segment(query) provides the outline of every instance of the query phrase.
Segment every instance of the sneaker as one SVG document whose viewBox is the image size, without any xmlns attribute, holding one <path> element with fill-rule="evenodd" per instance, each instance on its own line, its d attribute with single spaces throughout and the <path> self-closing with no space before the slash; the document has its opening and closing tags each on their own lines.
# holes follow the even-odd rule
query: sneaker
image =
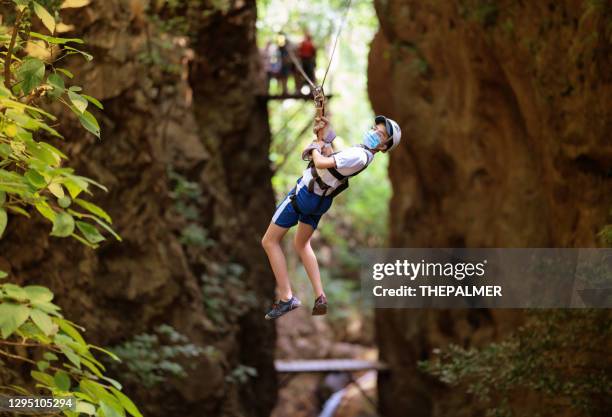
<svg viewBox="0 0 612 417">
<path fill-rule="evenodd" d="M 264 318 L 268 320 L 276 319 L 289 312 L 299 307 L 301 304 L 300 300 L 294 296 L 290 300 L 286 301 L 281 300 L 273 304 L 271 309 L 268 312 Z"/>
<path fill-rule="evenodd" d="M 328 304 L 326 296 L 322 294 L 315 301 L 314 306 L 312 310 L 312 315 L 324 315 L 328 312 L 327 311 Z"/>
</svg>

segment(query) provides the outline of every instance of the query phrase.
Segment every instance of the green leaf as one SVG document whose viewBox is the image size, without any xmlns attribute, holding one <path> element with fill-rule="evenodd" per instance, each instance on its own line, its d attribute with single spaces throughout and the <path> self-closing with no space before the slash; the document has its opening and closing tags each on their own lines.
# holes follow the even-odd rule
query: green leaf
<svg viewBox="0 0 612 417">
<path fill-rule="evenodd" d="M 58 345 L 59 348 L 62 352 L 70 361 L 71 362 L 80 369 L 80 358 L 73 350 L 68 347 L 64 345 Z"/>
<path fill-rule="evenodd" d="M 39 371 L 43 372 L 47 369 L 48 369 L 50 365 L 49 362 L 45 361 L 38 361 L 36 364 Z"/>
<path fill-rule="evenodd" d="M 78 400 L 76 406 L 75 410 L 77 413 L 81 413 L 90 415 L 94 415 L 96 414 L 96 410 L 94 405 L 90 403 L 80 400 Z"/>
<path fill-rule="evenodd" d="M 39 86 L 44 77 L 45 71 L 45 63 L 39 59 L 29 57 L 23 61 L 17 72 L 18 78 L 22 83 L 21 87 L 24 93 L 28 94 L 35 88 Z"/>
<path fill-rule="evenodd" d="M 45 335 L 51 335 L 55 329 L 52 321 L 49 315 L 37 309 L 33 309 L 30 314 L 32 321 L 42 330 Z"/>
<path fill-rule="evenodd" d="M 53 226 L 51 234 L 52 236 L 61 237 L 66 237 L 70 236 L 73 232 L 75 227 L 75 222 L 73 217 L 69 214 L 63 211 L 57 214 L 53 222 Z"/>
<path fill-rule="evenodd" d="M 40 201 L 35 203 L 35 208 L 46 218 L 52 222 L 55 222 L 57 215 L 53 210 L 48 204 L 46 201 Z"/>
<path fill-rule="evenodd" d="M 113 387 L 110 387 L 111 392 L 118 398 L 121 404 L 132 416 L 137 417 L 143 417 L 139 410 L 135 405 L 128 397 L 118 390 Z"/>
<path fill-rule="evenodd" d="M 85 42 L 81 39 L 77 38 L 66 38 L 54 37 L 45 35 L 35 32 L 30 32 L 31 36 L 45 41 L 51 44 L 60 44 L 58 45 L 65 44 L 71 42 L 82 44 Z M 73 78 L 71 75 L 69 78 Z"/>
<path fill-rule="evenodd" d="M 100 109 L 102 109 L 103 111 L 104 108 L 101 102 L 95 98 L 91 96 L 85 94 L 81 94 L 82 98 L 83 97 Z"/>
<path fill-rule="evenodd" d="M 29 213 L 20 207 L 16 206 L 8 206 L 8 205 L 4 207 L 9 210 L 14 212 L 14 213 L 22 215 L 29 218 L 30 217 Z"/>
<path fill-rule="evenodd" d="M 75 199 L 74 201 L 75 203 L 91 213 L 103 219 L 108 223 L 112 223 L 112 220 L 108 213 L 98 206 L 88 201 L 80 199 Z"/>
<path fill-rule="evenodd" d="M 6 199 L 6 193 L 4 191 L 0 191 L 0 205 L 3 205 L 5 203 Z"/>
<path fill-rule="evenodd" d="M 36 380 L 40 382 L 49 387 L 51 387 L 55 386 L 55 382 L 53 377 L 51 375 L 44 373 L 36 371 L 31 371 L 31 376 Z"/>
<path fill-rule="evenodd" d="M 38 341 L 43 344 L 51 344 L 52 340 L 41 331 L 39 327 L 35 325 L 33 321 L 26 321 L 16 332 L 19 336 L 25 339 L 34 339 Z"/>
<path fill-rule="evenodd" d="M 49 147 L 43 145 L 43 142 L 39 143 L 33 141 L 30 143 L 26 143 L 28 150 L 32 155 L 35 158 L 52 166 L 58 166 L 61 161 L 61 154 L 56 153 Z"/>
<path fill-rule="evenodd" d="M 108 405 L 106 401 L 101 401 L 100 404 L 101 409 L 105 417 L 122 417 L 122 414 L 118 411 L 120 410 L 122 411 L 120 404 L 112 404 L 114 403 L 109 404 Z"/>
<path fill-rule="evenodd" d="M 0 238 L 2 238 L 2 237 L 7 225 L 8 219 L 7 213 L 5 209 L 0 207 Z"/>
<path fill-rule="evenodd" d="M 79 119 L 83 127 L 93 134 L 100 139 L 100 127 L 95 117 L 88 111 L 84 111 L 79 115 Z"/>
<path fill-rule="evenodd" d="M 88 105 L 88 101 L 83 97 L 79 94 L 71 90 L 68 91 L 68 96 L 75 107 L 81 114 L 85 111 Z"/>
<path fill-rule="evenodd" d="M 83 191 L 87 191 L 89 186 L 87 181 L 83 180 L 82 177 L 70 175 L 69 174 L 63 184 L 67 189 L 70 195 L 75 200 L 79 194 Z"/>
<path fill-rule="evenodd" d="M 46 142 L 39 142 L 38 144 L 42 147 L 48 151 L 52 153 L 58 158 L 61 160 L 62 158 L 64 159 L 68 159 L 68 158 L 65 154 L 55 147 Z"/>
<path fill-rule="evenodd" d="M 48 361 L 54 361 L 59 359 L 58 356 L 53 353 L 49 352 L 45 352 L 42 357 Z"/>
<path fill-rule="evenodd" d="M 100 246 L 96 244 L 93 244 L 86 239 L 80 235 L 76 233 L 72 233 L 74 234 L 71 234 L 71 237 L 75 239 L 79 242 L 83 244 L 88 247 L 93 248 L 91 249 L 96 249 Z"/>
<path fill-rule="evenodd" d="M 47 184 L 44 177 L 37 171 L 32 169 L 29 169 L 24 175 L 24 176 L 28 181 L 31 185 L 38 189 L 45 188 Z"/>
<path fill-rule="evenodd" d="M 94 222 L 95 221 L 112 235 L 116 240 L 121 242 L 123 240 L 122 239 L 119 234 L 116 233 L 112 228 L 112 227 L 107 224 L 103 221 L 95 217 L 93 217 Z"/>
<path fill-rule="evenodd" d="M 64 68 L 56 68 L 56 71 L 58 71 L 62 73 L 67 76 L 67 77 L 71 79 L 75 77 L 74 76 L 73 73 L 68 70 Z"/>
<path fill-rule="evenodd" d="M 17 304 L 9 302 L 4 302 L 0 304 L 0 327 L 2 338 L 6 339 L 18 329 L 28 318 L 31 310 L 26 306 L 22 304 Z M 9 284 L 5 284 L 5 286 Z"/>
<path fill-rule="evenodd" d="M 64 319 L 58 318 L 56 320 L 61 330 L 69 336 L 78 343 L 82 345 L 86 348 L 87 344 L 78 331 L 73 326 L 69 321 Z"/>
<path fill-rule="evenodd" d="M 120 415 L 123 411 L 122 406 L 116 398 L 112 394 L 108 392 L 104 386 L 93 381 L 86 379 L 82 379 L 80 382 L 80 387 L 83 392 L 89 395 L 94 399 L 100 402 L 104 401 L 108 405 L 112 405 L 112 409 L 119 410 Z M 108 417 L 110 415 L 104 414 Z"/>
<path fill-rule="evenodd" d="M 91 345 L 91 344 L 87 346 L 92 349 L 97 350 L 104 353 L 108 355 L 114 360 L 118 362 L 121 362 L 121 360 L 117 355 L 112 352 L 108 350 L 95 345 Z"/>
<path fill-rule="evenodd" d="M 97 377 L 101 378 L 104 376 L 103 375 L 96 365 L 90 361 L 84 358 L 81 358 L 81 363 L 92 371 Z"/>
<path fill-rule="evenodd" d="M 57 371 L 54 376 L 54 380 L 55 384 L 60 390 L 65 391 L 69 391 L 71 383 L 70 378 L 66 372 L 62 371 Z"/>
<path fill-rule="evenodd" d="M 119 390 L 120 390 L 122 389 L 122 385 L 116 380 L 112 378 L 104 376 L 101 377 L 101 378 L 106 381 L 110 383 L 111 383 L 112 386 Z"/>
<path fill-rule="evenodd" d="M 8 277 L 8 273 L 4 271 L 0 270 L 0 279 L 6 279 L 4 278 Z"/>
<path fill-rule="evenodd" d="M 95 244 L 99 243 L 105 240 L 104 236 L 102 236 L 96 227 L 88 223 L 80 221 L 77 221 L 76 224 L 77 228 L 82 232 L 84 236 L 90 243 Z"/>
<path fill-rule="evenodd" d="M 56 305 L 52 303 L 48 302 L 32 302 L 32 306 L 52 315 L 59 315 L 58 311 L 61 309 Z"/>
<path fill-rule="evenodd" d="M 7 297 L 19 301 L 27 301 L 29 300 L 27 292 L 21 287 L 17 285 L 13 284 L 4 284 L 3 288 L 5 292 Z"/>
<path fill-rule="evenodd" d="M 78 8 L 83 7 L 89 4 L 90 4 L 90 0 L 64 0 L 61 6 L 61 9 L 70 8 Z"/>
<path fill-rule="evenodd" d="M 34 10 L 37 15 L 42 21 L 45 26 L 52 34 L 55 32 L 55 28 L 56 24 L 55 19 L 43 6 L 36 2 L 32 2 L 34 7 Z"/>
<path fill-rule="evenodd" d="M 71 204 L 72 200 L 67 196 L 65 196 L 58 199 L 58 205 L 63 208 L 68 208 Z"/>
<path fill-rule="evenodd" d="M 66 50 L 70 52 L 68 53 L 75 54 L 80 54 L 88 61 L 89 61 L 93 60 L 93 56 L 90 54 L 86 52 L 67 45 L 65 45 L 64 48 Z"/>
<path fill-rule="evenodd" d="M 64 197 L 65 195 L 62 185 L 56 182 L 51 182 L 48 186 L 49 191 L 58 199 Z"/>
<path fill-rule="evenodd" d="M 54 294 L 47 288 L 48 287 L 33 285 L 22 287 L 28 298 L 31 302 L 50 302 L 54 298 Z"/>
<path fill-rule="evenodd" d="M 47 93 L 50 97 L 55 98 L 59 97 L 64 93 L 65 89 L 65 84 L 63 79 L 58 73 L 53 73 L 49 75 L 47 80 L 49 84 L 53 89 L 52 91 Z"/>
</svg>

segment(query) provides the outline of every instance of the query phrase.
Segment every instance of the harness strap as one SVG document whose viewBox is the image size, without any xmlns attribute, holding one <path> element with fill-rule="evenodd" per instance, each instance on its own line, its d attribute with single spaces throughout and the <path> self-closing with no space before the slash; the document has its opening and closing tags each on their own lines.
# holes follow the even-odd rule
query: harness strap
<svg viewBox="0 0 612 417">
<path fill-rule="evenodd" d="M 290 203 L 292 206 L 294 210 L 298 215 L 302 215 L 303 214 L 299 208 L 299 207 L 296 200 L 296 194 L 295 192 L 288 198 L 290 199 Z"/>
<path fill-rule="evenodd" d="M 297 202 L 297 194 L 295 190 L 293 190 L 293 191 L 289 196 L 290 203 L 297 214 L 301 215 L 305 214 L 300 210 L 298 203 Z M 327 186 L 323 193 L 320 197 L 316 207 L 315 210 L 316 211 L 319 209 L 323 201 L 326 196 L 327 192 L 331 187 Z"/>
<path fill-rule="evenodd" d="M 345 190 L 349 187 L 349 178 L 357 175 L 367 168 L 373 159 L 373 156 L 365 146 L 361 145 L 359 146 L 368 152 L 366 152 L 367 158 L 367 164 L 359 170 L 349 175 L 343 175 L 335 168 L 328 168 L 327 171 L 339 181 L 342 183 L 328 196 L 333 198 Z M 315 183 L 324 191 L 318 205 L 317 210 L 320 205 L 323 198 L 332 187 L 325 183 L 319 175 L 313 161 L 311 160 L 308 165 L 311 171 L 312 178 L 309 182 L 307 187 L 308 191 L 314 193 L 314 185 Z"/>
<path fill-rule="evenodd" d="M 349 184 L 348 179 L 345 181 L 336 188 L 329 196 L 329 197 L 333 198 L 345 190 L 349 187 Z"/>
</svg>

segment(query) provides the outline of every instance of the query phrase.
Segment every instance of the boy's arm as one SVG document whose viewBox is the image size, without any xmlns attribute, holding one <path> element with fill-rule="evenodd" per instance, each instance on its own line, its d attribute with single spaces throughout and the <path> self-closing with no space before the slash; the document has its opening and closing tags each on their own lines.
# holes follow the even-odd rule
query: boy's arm
<svg viewBox="0 0 612 417">
<path fill-rule="evenodd" d="M 321 169 L 332 168 L 336 168 L 336 162 L 334 156 L 327 156 L 321 153 L 317 148 L 312 151 L 312 156 L 313 162 L 315 167 Z"/>
</svg>

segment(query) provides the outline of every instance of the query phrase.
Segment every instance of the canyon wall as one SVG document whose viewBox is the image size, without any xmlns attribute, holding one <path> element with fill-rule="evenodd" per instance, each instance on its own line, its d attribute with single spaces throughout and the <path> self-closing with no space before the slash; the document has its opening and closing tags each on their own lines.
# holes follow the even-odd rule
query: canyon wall
<svg viewBox="0 0 612 417">
<path fill-rule="evenodd" d="M 77 171 L 107 185 L 109 193 L 96 192 L 94 201 L 109 212 L 124 242 L 107 241 L 95 252 L 74 241 L 49 237 L 50 226 L 35 216 L 35 220 L 12 219 L 0 246 L 0 267 L 19 279 L 21 284 L 39 284 L 51 287 L 66 317 L 86 327 L 88 341 L 104 346 L 117 346 L 137 334 L 152 333 L 155 326 L 168 324 L 209 353 L 182 361 L 188 377 L 169 377 L 166 382 L 149 389 L 127 380 L 124 368 L 112 371 L 147 416 L 268 416 L 276 399 L 276 378 L 273 368 L 275 326 L 263 320 L 264 308 L 273 295 L 274 283 L 259 242 L 275 205 L 267 154 L 270 139 L 266 109 L 255 99 L 258 65 L 255 41 L 255 1 L 220 6 L 215 2 L 202 2 L 182 20 L 193 32 L 183 37 L 170 36 L 145 1 L 112 0 L 62 11 L 63 21 L 76 27 L 65 35 L 83 37 L 86 50 L 95 56 L 91 63 L 72 56 L 65 65 L 76 75 L 75 83 L 104 104 L 104 112 L 96 112 L 102 127 L 102 141 L 85 133 L 71 114 L 63 113 L 60 129 L 67 141 L 57 144 L 68 154 Z M 236 374 L 253 367 L 258 375 L 241 381 Z"/>
<path fill-rule="evenodd" d="M 612 94 L 612 7 L 610 3 L 571 0 L 538 2 L 469 0 L 424 2 L 409 0 L 375 1 L 381 28 L 373 40 L 369 60 L 369 93 L 375 111 L 397 119 L 403 130 L 403 144 L 391 155 L 389 171 L 394 193 L 390 204 L 391 247 L 593 247 L 601 244 L 596 234 L 611 220 L 612 192 L 612 107 L 609 100 Z M 520 313 L 504 311 L 394 311 L 378 310 L 376 319 L 381 358 L 392 365 L 394 371 L 378 381 L 383 416 L 472 416 L 477 410 L 469 401 L 416 371 L 416 362 L 430 357 L 432 349 L 454 342 L 464 346 L 478 346 L 504 335 L 521 321 Z"/>
</svg>

